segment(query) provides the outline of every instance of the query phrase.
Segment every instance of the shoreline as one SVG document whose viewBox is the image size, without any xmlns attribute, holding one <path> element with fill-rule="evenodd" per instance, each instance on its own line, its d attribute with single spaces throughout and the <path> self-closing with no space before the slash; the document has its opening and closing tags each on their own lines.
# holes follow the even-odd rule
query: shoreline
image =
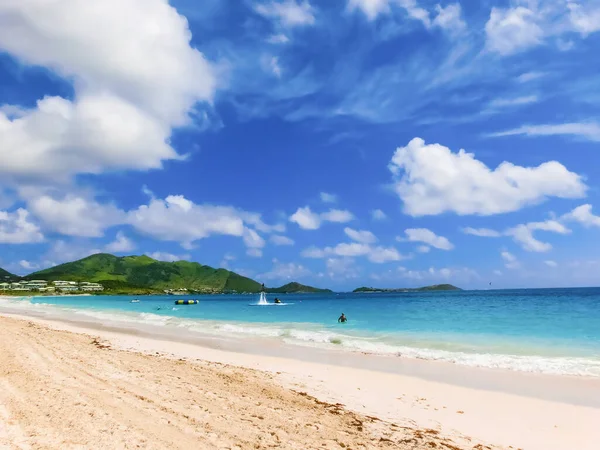
<svg viewBox="0 0 600 450">
<path fill-rule="evenodd" d="M 320 355 L 318 361 L 300 359 L 296 348 L 267 348 L 269 355 L 246 352 L 226 341 L 195 342 L 185 343 L 166 340 L 159 336 L 152 338 L 138 334 L 127 334 L 116 329 L 104 330 L 21 315 L 13 317 L 56 329 L 98 336 L 118 348 L 150 354 L 158 352 L 174 359 L 181 358 L 225 364 L 267 372 L 285 387 L 302 390 L 322 401 L 342 403 L 352 411 L 373 416 L 390 422 L 437 430 L 444 435 L 465 435 L 480 442 L 514 448 L 556 450 L 567 448 L 592 449 L 600 438 L 596 424 L 600 418 L 600 382 L 574 377 L 546 376 L 461 367 L 447 363 L 405 360 L 399 365 L 381 367 L 374 362 L 390 359 L 359 354 L 349 362 L 347 354 L 328 352 Z M 262 341 L 262 347 L 270 344 Z"/>
</svg>

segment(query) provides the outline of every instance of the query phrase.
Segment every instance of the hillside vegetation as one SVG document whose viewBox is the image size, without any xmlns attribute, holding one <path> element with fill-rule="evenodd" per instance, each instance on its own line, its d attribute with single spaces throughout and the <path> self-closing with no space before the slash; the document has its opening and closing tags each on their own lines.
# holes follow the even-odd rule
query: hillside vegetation
<svg viewBox="0 0 600 450">
<path fill-rule="evenodd" d="M 261 284 L 251 279 L 225 269 L 219 269 L 193 262 L 184 261 L 170 262 L 158 261 L 147 256 L 133 256 L 119 257 L 109 254 L 96 254 L 80 260 L 63 264 L 33 273 L 24 278 L 30 280 L 35 279 L 51 281 L 61 280 L 68 281 L 85 281 L 101 283 L 105 288 L 105 293 L 120 294 L 143 294 L 160 293 L 167 289 L 176 290 L 184 288 L 193 293 L 213 293 L 234 292 L 259 293 L 262 288 Z M 280 287 L 265 290 L 274 293 L 295 293 L 332 292 L 293 282 Z"/>
<path fill-rule="evenodd" d="M 259 292 L 262 286 L 255 281 L 224 269 L 217 269 L 197 263 L 185 261 L 169 262 L 158 261 L 146 256 L 136 256 L 118 257 L 108 254 L 96 254 L 80 260 L 59 265 L 51 268 L 36 272 L 26 277 L 28 279 L 79 281 L 88 281 L 102 283 L 107 290 L 123 292 L 144 290 L 151 291 L 161 291 L 167 289 L 178 289 L 185 288 L 194 292 Z"/>
<path fill-rule="evenodd" d="M 5 280 L 9 280 L 18 279 L 19 277 L 15 275 L 14 275 L 7 271 L 1 268 L 0 269 L 0 282 L 5 282 Z"/>
</svg>

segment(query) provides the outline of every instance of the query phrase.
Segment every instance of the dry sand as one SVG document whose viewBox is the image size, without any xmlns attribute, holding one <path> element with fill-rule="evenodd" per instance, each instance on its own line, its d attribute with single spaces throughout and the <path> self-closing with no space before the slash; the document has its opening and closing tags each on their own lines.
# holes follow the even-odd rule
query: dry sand
<svg viewBox="0 0 600 450">
<path fill-rule="evenodd" d="M 0 447 L 11 449 L 108 449 L 135 448 L 162 449 L 209 449 L 242 448 L 329 449 L 352 448 L 436 449 L 493 448 L 471 445 L 457 445 L 441 436 L 437 430 L 407 428 L 352 412 L 339 405 L 322 402 L 304 393 L 285 388 L 273 379 L 274 375 L 250 369 L 204 361 L 189 362 L 185 360 L 116 349 L 108 342 L 93 336 L 51 329 L 40 323 L 3 317 L 0 321 Z"/>
</svg>

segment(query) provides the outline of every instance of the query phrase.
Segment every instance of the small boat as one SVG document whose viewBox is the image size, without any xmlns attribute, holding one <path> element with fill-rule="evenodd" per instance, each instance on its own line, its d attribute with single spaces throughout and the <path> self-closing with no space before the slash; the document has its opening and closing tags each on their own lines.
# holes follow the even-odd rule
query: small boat
<svg viewBox="0 0 600 450">
<path fill-rule="evenodd" d="M 280 299 L 276 298 L 274 301 L 275 304 L 280 304 L 282 303 Z"/>
<path fill-rule="evenodd" d="M 132 299 L 130 303 L 138 303 L 141 301 L 137 299 Z"/>
<path fill-rule="evenodd" d="M 179 299 L 181 300 L 176 300 L 175 303 L 177 305 L 192 305 L 199 304 L 199 300 L 191 299 Z"/>
</svg>

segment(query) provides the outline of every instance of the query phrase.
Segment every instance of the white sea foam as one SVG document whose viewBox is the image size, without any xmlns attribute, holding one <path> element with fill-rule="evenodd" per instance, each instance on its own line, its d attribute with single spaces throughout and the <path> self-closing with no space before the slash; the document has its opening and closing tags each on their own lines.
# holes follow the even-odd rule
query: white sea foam
<svg viewBox="0 0 600 450">
<path fill-rule="evenodd" d="M 42 316 L 54 319 L 69 319 L 115 326 L 160 328 L 165 331 L 172 330 L 179 336 L 186 332 L 191 334 L 237 337 L 253 337 L 279 339 L 288 344 L 328 349 L 335 349 L 382 355 L 449 362 L 467 366 L 551 374 L 600 377 L 600 355 L 593 355 L 589 357 L 580 357 L 502 354 L 497 346 L 483 347 L 476 349 L 465 348 L 466 351 L 459 351 L 460 345 L 455 345 L 456 351 L 447 350 L 448 344 L 442 349 L 427 341 L 420 341 L 414 336 L 409 339 L 361 333 L 350 330 L 339 331 L 312 324 L 235 323 L 203 320 L 186 319 L 144 312 L 79 309 L 42 303 L 33 303 L 27 299 L 0 297 L 0 312 L 9 312 Z"/>
</svg>

